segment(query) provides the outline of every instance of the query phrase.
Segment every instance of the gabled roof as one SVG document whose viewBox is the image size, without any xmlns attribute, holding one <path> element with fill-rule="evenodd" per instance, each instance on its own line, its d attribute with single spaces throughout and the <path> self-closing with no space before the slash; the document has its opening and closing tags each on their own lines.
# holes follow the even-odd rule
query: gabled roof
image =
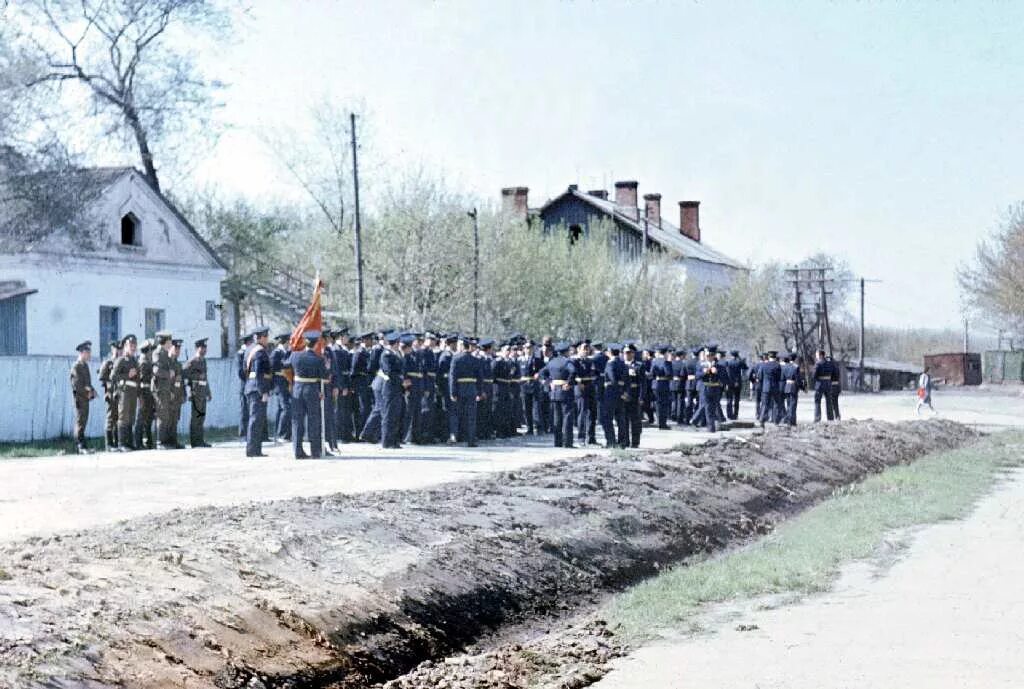
<svg viewBox="0 0 1024 689">
<path fill-rule="evenodd" d="M 546 203 L 537 211 L 542 217 L 548 208 L 568 198 L 574 197 L 588 204 L 603 214 L 621 224 L 631 228 L 641 235 L 646 231 L 649 239 L 666 249 L 682 257 L 719 264 L 738 269 L 745 269 L 744 265 L 703 242 L 699 242 L 683 235 L 678 227 L 662 217 L 661 227 L 645 222 L 641 209 L 618 205 L 613 201 L 588 194 L 575 189 L 570 189 Z M 639 217 L 634 219 L 634 213 L 638 213 Z"/>
<path fill-rule="evenodd" d="M 120 167 L 105 167 L 75 168 L 51 172 L 34 173 L 33 177 L 44 181 L 46 190 L 43 197 L 53 206 L 60 207 L 64 206 L 79 209 L 97 200 L 108 189 L 127 175 L 136 175 L 176 218 L 215 262 L 221 268 L 227 270 L 227 265 L 184 216 L 177 207 L 138 170 L 133 167 L 124 166 Z M 18 210 L 11 204 L 0 204 L 0 234 L 12 223 L 19 222 Z M 61 222 L 46 223 L 47 228 L 51 233 L 61 226 Z M 53 178 L 46 180 L 47 174 Z"/>
</svg>

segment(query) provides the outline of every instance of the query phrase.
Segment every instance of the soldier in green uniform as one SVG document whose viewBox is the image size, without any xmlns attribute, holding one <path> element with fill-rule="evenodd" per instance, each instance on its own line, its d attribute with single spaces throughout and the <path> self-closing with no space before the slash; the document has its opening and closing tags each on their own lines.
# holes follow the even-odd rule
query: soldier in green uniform
<svg viewBox="0 0 1024 689">
<path fill-rule="evenodd" d="M 120 354 L 120 341 L 110 341 L 109 346 L 109 358 L 103 361 L 99 370 L 99 378 L 104 390 L 104 400 L 106 404 L 105 435 L 105 448 L 110 451 L 117 447 L 117 405 L 118 401 L 116 388 L 110 380 L 114 365 Z"/>
<path fill-rule="evenodd" d="M 188 382 L 191 405 L 190 428 L 190 443 L 193 448 L 202 447 L 212 447 L 204 440 L 204 424 L 207 406 L 207 402 L 212 398 L 207 375 L 207 363 L 205 359 L 208 337 L 195 341 L 195 352 L 192 358 L 185 365 L 183 371 L 184 379 Z"/>
<path fill-rule="evenodd" d="M 172 445 L 174 449 L 185 449 L 178 440 L 177 430 L 180 422 L 181 414 L 181 409 L 185 401 L 185 394 L 183 370 L 180 358 L 183 339 L 173 339 L 170 354 L 173 368 L 175 372 L 173 389 L 174 395 L 172 408 L 173 412 L 173 422 L 170 428 L 173 441 Z"/>
<path fill-rule="evenodd" d="M 91 384 L 91 375 L 88 364 L 91 357 L 91 341 L 86 341 L 77 346 L 78 357 L 72 367 L 70 374 L 71 387 L 75 409 L 74 434 L 77 452 L 84 455 L 89 453 L 86 443 L 85 434 L 89 413 L 89 402 L 97 396 Z"/>
<path fill-rule="evenodd" d="M 147 339 L 140 345 L 138 416 L 135 431 L 134 445 L 136 449 L 155 449 L 155 443 L 153 433 L 153 424 L 155 412 L 155 405 L 153 385 L 153 357 L 154 341 Z"/>
<path fill-rule="evenodd" d="M 135 334 L 125 335 L 122 341 L 121 355 L 114 364 L 111 380 L 118 394 L 117 417 L 118 451 L 123 452 L 134 451 L 135 423 L 139 389 L 139 363 L 136 356 L 137 340 Z"/>
<path fill-rule="evenodd" d="M 154 354 L 153 369 L 153 379 L 157 426 L 157 435 L 160 449 L 174 449 L 174 438 L 173 431 L 174 415 L 173 408 L 175 393 L 176 372 L 173 365 L 171 351 L 173 346 L 171 342 L 171 332 L 158 332 L 156 336 L 158 346 Z"/>
</svg>

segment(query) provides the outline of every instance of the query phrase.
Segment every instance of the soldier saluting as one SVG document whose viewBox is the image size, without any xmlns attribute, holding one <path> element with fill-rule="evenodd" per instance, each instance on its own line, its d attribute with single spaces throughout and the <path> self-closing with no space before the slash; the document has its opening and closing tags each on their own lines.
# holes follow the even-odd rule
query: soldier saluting
<svg viewBox="0 0 1024 689">
<path fill-rule="evenodd" d="M 203 338 L 195 341 L 195 352 L 193 356 L 185 365 L 183 369 L 183 376 L 189 385 L 189 398 L 191 402 L 190 429 L 190 444 L 193 448 L 204 447 L 212 447 L 204 440 L 204 424 L 207 406 L 207 402 L 213 398 L 209 387 L 205 355 L 207 351 L 208 338 Z"/>
<path fill-rule="evenodd" d="M 85 341 L 77 346 L 78 357 L 72 367 L 70 374 L 71 387 L 75 409 L 74 435 L 76 442 L 76 451 L 80 454 L 89 454 L 85 437 L 85 432 L 88 421 L 89 411 L 89 402 L 97 396 L 91 384 L 91 375 L 88 364 L 91 357 L 91 341 Z"/>
</svg>

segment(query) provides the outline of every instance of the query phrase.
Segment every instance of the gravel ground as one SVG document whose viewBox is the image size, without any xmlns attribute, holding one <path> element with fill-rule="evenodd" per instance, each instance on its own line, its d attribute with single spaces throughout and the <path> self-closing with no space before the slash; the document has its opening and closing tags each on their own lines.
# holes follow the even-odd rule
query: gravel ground
<svg viewBox="0 0 1024 689">
<path fill-rule="evenodd" d="M 607 591 L 617 590 L 687 556 L 768 531 L 780 519 L 869 472 L 971 439 L 972 430 L 942 421 L 895 425 L 875 421 L 769 431 L 758 438 L 717 440 L 700 447 L 626 455 L 591 455 L 419 490 L 323 496 L 172 511 L 84 531 L 10 541 L 0 546 L 0 684 L 15 687 L 296 687 L 363 687 L 391 680 L 394 686 L 428 686 L 414 674 L 437 670 L 420 663 L 446 658 L 506 624 L 571 614 Z M 481 686 L 469 671 L 460 679 L 433 677 L 436 687 L 522 687 L 527 681 L 499 659 L 559 657 L 572 645 L 557 644 L 541 654 L 498 645 L 483 654 L 494 683 Z M 595 622 L 573 630 L 566 638 L 593 647 Z M 615 652 L 599 645 L 579 666 L 600 666 L 592 660 Z M 585 686 L 555 673 L 553 686 Z"/>
</svg>

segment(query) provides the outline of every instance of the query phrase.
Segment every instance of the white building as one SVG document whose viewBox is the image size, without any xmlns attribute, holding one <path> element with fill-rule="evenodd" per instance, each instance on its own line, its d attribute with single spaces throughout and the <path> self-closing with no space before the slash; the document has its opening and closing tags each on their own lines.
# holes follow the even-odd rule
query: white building
<svg viewBox="0 0 1024 689">
<path fill-rule="evenodd" d="M 211 354 L 221 353 L 220 285 L 227 275 L 226 266 L 173 205 L 133 168 L 96 168 L 79 171 L 69 177 L 70 183 L 87 187 L 85 209 L 76 215 L 75 223 L 87 223 L 94 240 L 82 243 L 67 228 L 55 227 L 25 242 L 0 245 L 0 355 L 70 354 L 81 340 L 92 340 L 94 354 L 106 354 L 107 342 L 134 332 L 140 340 L 166 328 L 185 341 L 185 349 L 191 349 L 193 340 L 209 337 Z M 0 233 L 18 236 L 0 217 Z"/>
</svg>

